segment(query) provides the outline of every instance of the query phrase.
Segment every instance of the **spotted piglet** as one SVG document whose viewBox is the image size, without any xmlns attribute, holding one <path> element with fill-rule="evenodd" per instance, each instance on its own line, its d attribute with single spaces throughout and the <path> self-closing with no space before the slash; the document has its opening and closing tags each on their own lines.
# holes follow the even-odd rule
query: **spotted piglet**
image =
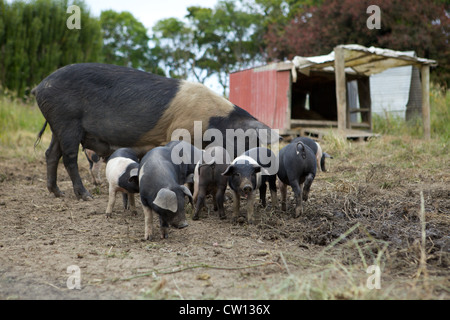
<svg viewBox="0 0 450 320">
<path fill-rule="evenodd" d="M 139 160 L 136 154 L 132 149 L 126 148 L 120 148 L 111 155 L 106 166 L 106 177 L 109 183 L 109 199 L 106 211 L 106 215 L 108 218 L 112 216 L 112 211 L 115 203 L 116 193 L 120 191 L 123 193 L 123 202 L 125 210 L 129 209 L 136 215 L 135 197 L 134 193 L 139 193 L 138 171 L 139 169 Z"/>
<path fill-rule="evenodd" d="M 237 222 L 240 206 L 240 197 L 242 196 L 247 199 L 247 219 L 249 224 L 255 224 L 256 220 L 254 216 L 254 205 L 256 197 L 256 191 L 261 187 L 261 167 L 257 162 L 257 161 L 250 157 L 245 155 L 241 155 L 235 159 L 222 175 L 229 176 L 229 185 L 233 192 L 233 199 L 234 203 L 232 217 L 232 222 L 235 223 Z"/>
</svg>

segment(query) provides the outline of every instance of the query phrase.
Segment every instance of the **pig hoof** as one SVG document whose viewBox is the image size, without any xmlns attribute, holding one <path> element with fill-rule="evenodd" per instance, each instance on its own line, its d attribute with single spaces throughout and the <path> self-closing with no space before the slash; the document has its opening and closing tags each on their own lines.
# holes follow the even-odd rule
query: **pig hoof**
<svg viewBox="0 0 450 320">
<path fill-rule="evenodd" d="M 161 235 L 161 239 L 168 239 L 168 234 L 166 233 L 162 233 Z"/>
<path fill-rule="evenodd" d="M 303 210 L 299 208 L 296 208 L 294 213 L 293 216 L 295 218 L 301 217 L 299 216 L 303 214 Z"/>
<path fill-rule="evenodd" d="M 153 236 L 151 235 L 146 235 L 143 240 L 146 241 L 152 241 L 153 240 Z"/>
<path fill-rule="evenodd" d="M 83 193 L 76 193 L 77 200 L 83 199 L 81 200 L 85 201 L 89 201 L 93 200 L 93 196 L 88 192 L 87 191 Z"/>
<path fill-rule="evenodd" d="M 199 215 L 198 214 L 194 214 L 194 217 L 193 215 L 192 220 L 196 221 L 199 220 Z"/>
<path fill-rule="evenodd" d="M 246 221 L 245 217 L 240 216 L 240 217 L 237 218 L 237 223 L 242 224 L 246 222 Z"/>
<path fill-rule="evenodd" d="M 66 194 L 58 189 L 60 188 L 58 188 L 54 190 L 50 190 L 50 192 L 54 194 L 56 198 L 64 197 L 65 195 Z"/>
<path fill-rule="evenodd" d="M 131 210 L 131 214 L 134 216 L 137 216 L 138 213 L 137 210 L 133 210 L 132 212 Z"/>
<path fill-rule="evenodd" d="M 81 199 L 84 201 L 92 201 L 94 199 L 92 195 L 88 194 L 84 194 L 86 195 L 82 195 Z"/>
<path fill-rule="evenodd" d="M 106 218 L 109 219 L 107 218 L 112 218 L 112 213 L 106 213 Z"/>
</svg>

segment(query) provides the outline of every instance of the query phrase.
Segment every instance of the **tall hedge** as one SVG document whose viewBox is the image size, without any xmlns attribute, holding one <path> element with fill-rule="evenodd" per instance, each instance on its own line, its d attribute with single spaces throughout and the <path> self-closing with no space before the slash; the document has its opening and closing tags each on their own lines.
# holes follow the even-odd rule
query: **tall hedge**
<svg viewBox="0 0 450 320">
<path fill-rule="evenodd" d="M 14 93 L 19 97 L 27 96 L 32 88 L 48 75 L 57 69 L 67 64 L 83 62 L 98 62 L 102 60 L 102 35 L 100 23 L 98 18 L 91 17 L 88 9 L 83 1 L 51 0 L 14 1 L 9 3 L 4 0 L 0 0 L 0 86 Z M 81 10 L 81 29 L 68 29 L 66 21 L 73 13 L 66 13 L 69 5 L 78 5 Z"/>
</svg>

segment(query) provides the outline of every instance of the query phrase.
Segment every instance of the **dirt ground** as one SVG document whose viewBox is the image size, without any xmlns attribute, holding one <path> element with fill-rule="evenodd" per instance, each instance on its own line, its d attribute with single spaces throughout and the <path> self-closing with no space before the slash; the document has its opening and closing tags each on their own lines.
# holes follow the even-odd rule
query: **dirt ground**
<svg viewBox="0 0 450 320">
<path fill-rule="evenodd" d="M 262 220 L 259 226 L 232 225 L 230 221 L 232 202 L 230 193 L 226 206 L 227 220 L 220 220 L 209 201 L 210 211 L 204 211 L 199 221 L 191 220 L 192 209 L 187 205 L 189 227 L 180 230 L 171 229 L 167 240 L 143 241 L 144 231 L 143 212 L 138 199 L 138 216 L 122 210 L 119 196 L 111 219 L 106 219 L 107 185 L 96 187 L 91 183 L 86 158 L 79 157 L 80 171 L 86 187 L 96 196 L 93 201 L 84 202 L 75 200 L 70 179 L 61 163 L 58 172 L 58 185 L 67 195 L 63 198 L 56 198 L 47 192 L 44 155 L 34 160 L 1 157 L 0 166 L 0 299 L 314 299 L 393 298 L 448 299 L 450 287 L 450 171 L 443 170 L 430 174 L 399 166 L 387 166 L 373 161 L 363 166 L 336 155 L 329 163 L 329 172 L 317 174 L 303 216 L 297 219 L 292 218 L 293 198 L 289 188 L 288 213 L 272 208 L 268 191 L 268 208 L 257 207 Z M 381 290 L 369 290 L 366 285 L 369 275 L 366 270 L 372 263 L 381 267 Z M 422 244 L 422 226 L 419 215 L 421 205 L 419 190 L 424 190 L 426 221 L 425 248 Z M 81 289 L 69 290 L 67 281 L 79 275 L 68 273 L 68 266 L 78 266 Z M 240 211 L 245 215 L 245 203 L 243 199 Z M 365 151 L 362 145 L 353 152 Z"/>
</svg>

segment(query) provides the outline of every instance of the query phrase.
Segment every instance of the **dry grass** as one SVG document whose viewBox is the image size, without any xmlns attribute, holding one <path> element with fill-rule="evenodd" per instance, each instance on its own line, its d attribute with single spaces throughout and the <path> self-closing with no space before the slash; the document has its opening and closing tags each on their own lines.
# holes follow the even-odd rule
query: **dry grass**
<svg viewBox="0 0 450 320">
<path fill-rule="evenodd" d="M 305 204 L 305 214 L 297 219 L 290 218 L 293 208 L 293 195 L 289 194 L 288 214 L 274 208 L 259 208 L 262 219 L 260 226 L 232 225 L 220 221 L 221 230 L 214 212 L 208 213 L 203 222 L 213 230 L 208 236 L 225 233 L 224 239 L 232 244 L 218 243 L 219 257 L 230 256 L 229 260 L 214 260 L 208 255 L 202 261 L 187 257 L 188 261 L 159 268 L 150 268 L 146 274 L 139 273 L 101 281 L 119 285 L 130 282 L 139 285 L 145 278 L 151 285 L 137 297 L 152 299 L 180 299 L 193 297 L 180 279 L 195 269 L 200 274 L 215 274 L 221 270 L 221 278 L 236 273 L 240 278 L 232 280 L 237 284 L 224 286 L 234 293 L 223 296 L 210 293 L 202 297 L 227 299 L 241 296 L 242 292 L 253 299 L 449 299 L 450 295 L 450 156 L 448 139 L 443 136 L 435 136 L 429 142 L 407 134 L 392 135 L 388 133 L 379 138 L 361 143 L 347 141 L 338 136 L 328 135 L 321 143 L 323 150 L 335 157 L 327 163 L 330 172 L 318 174 L 312 186 L 309 200 Z M 0 100 L 2 125 L 0 135 L 2 166 L 10 172 L 15 159 L 25 159 L 29 166 L 13 176 L 0 171 L 0 182 L 5 190 L 11 183 L 19 183 L 14 188 L 36 193 L 34 183 L 45 177 L 44 152 L 49 143 L 50 135 L 48 128 L 36 150 L 32 147 L 44 120 L 36 108 Z M 71 223 L 76 218 L 81 224 L 80 211 L 92 220 L 96 218 L 88 204 L 72 201 L 64 202 L 64 209 L 56 208 L 37 192 L 34 203 L 23 202 L 24 206 L 39 210 L 49 218 L 63 212 L 70 212 Z M 187 245 L 168 244 L 157 242 L 143 246 L 127 234 L 115 236 L 141 255 L 148 251 L 157 259 L 164 259 L 169 249 L 183 251 Z M 248 246 L 267 244 L 263 249 L 252 253 L 255 261 L 251 263 L 233 263 L 235 257 L 231 254 L 236 248 L 235 241 Z M 88 249 L 106 253 L 95 256 L 96 261 L 104 257 L 119 264 L 131 262 L 128 251 L 121 251 L 108 244 L 106 249 Z M 367 285 L 370 274 L 365 271 L 372 265 L 379 266 L 381 271 L 381 289 L 370 289 Z M 92 243 L 100 242 L 102 229 L 93 231 Z M 107 190 L 99 188 L 97 201 L 104 201 Z M 193 234 L 201 234 L 200 227 L 191 226 Z M 17 213 L 12 210 L 8 217 L 14 221 Z M 70 191 L 70 182 L 66 178 L 64 187 Z M 6 249 L 9 242 L 5 240 L 3 244 Z M 36 223 L 39 229 L 45 223 Z M 53 231 L 53 221 L 48 226 Z M 194 244 L 203 243 L 199 238 Z M 29 168 L 36 170 L 29 174 Z M 67 226 L 64 220 L 60 226 Z M 36 231 L 36 237 L 43 236 Z M 188 252 L 195 252 L 196 246 Z M 72 241 L 80 241 L 74 236 Z"/>
</svg>

